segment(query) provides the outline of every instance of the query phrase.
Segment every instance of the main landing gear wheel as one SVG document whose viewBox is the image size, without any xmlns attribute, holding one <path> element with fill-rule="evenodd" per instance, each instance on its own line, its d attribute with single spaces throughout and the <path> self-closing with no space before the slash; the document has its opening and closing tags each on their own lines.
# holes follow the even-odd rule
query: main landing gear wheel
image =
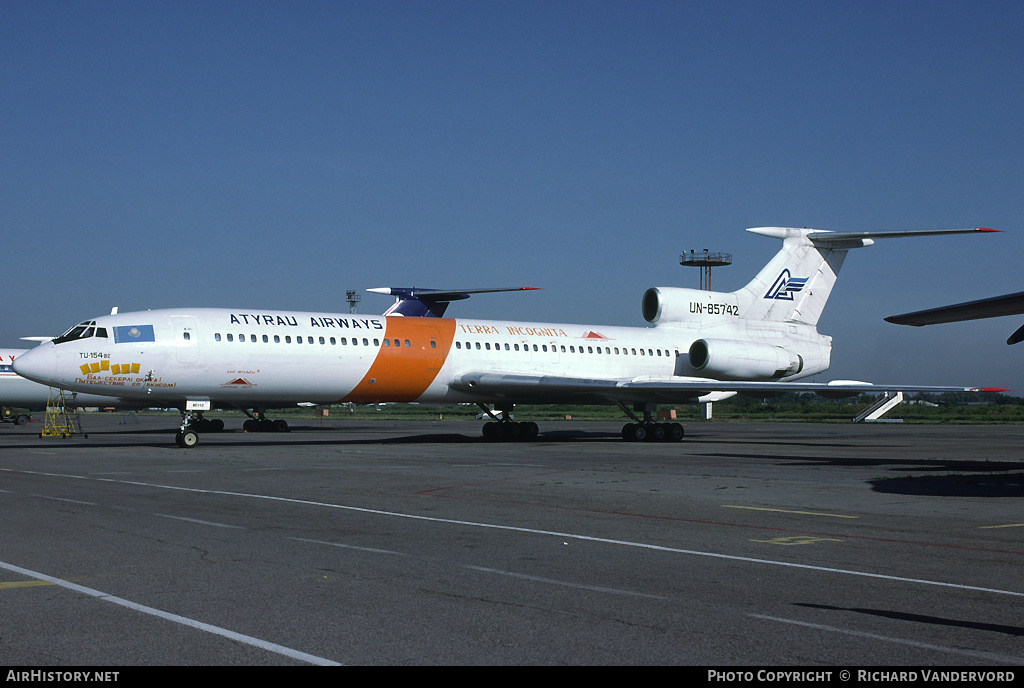
<svg viewBox="0 0 1024 688">
<path fill-rule="evenodd" d="M 265 418 L 250 418 L 243 422 L 243 430 L 246 432 L 289 432 L 288 423 L 284 419 L 272 420 Z"/>
<path fill-rule="evenodd" d="M 491 421 L 484 424 L 482 432 L 485 439 L 496 441 L 525 441 L 535 439 L 539 433 L 539 428 L 537 424 L 532 422 Z"/>
<path fill-rule="evenodd" d="M 633 441 L 680 442 L 685 434 L 683 426 L 678 423 L 628 423 L 622 427 L 621 435 L 624 440 Z"/>
<path fill-rule="evenodd" d="M 189 424 L 196 432 L 219 432 L 224 430 L 224 423 L 222 419 L 207 419 L 200 416 L 196 418 L 193 418 Z"/>
</svg>

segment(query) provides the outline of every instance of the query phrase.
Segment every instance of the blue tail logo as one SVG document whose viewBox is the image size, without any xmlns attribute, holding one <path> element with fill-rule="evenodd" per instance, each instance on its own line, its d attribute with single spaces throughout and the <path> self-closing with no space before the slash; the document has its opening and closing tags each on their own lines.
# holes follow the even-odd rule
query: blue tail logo
<svg viewBox="0 0 1024 688">
<path fill-rule="evenodd" d="M 764 297 L 765 299 L 780 300 L 794 300 L 794 294 L 803 290 L 809 278 L 793 278 L 788 269 L 784 269 Z"/>
</svg>

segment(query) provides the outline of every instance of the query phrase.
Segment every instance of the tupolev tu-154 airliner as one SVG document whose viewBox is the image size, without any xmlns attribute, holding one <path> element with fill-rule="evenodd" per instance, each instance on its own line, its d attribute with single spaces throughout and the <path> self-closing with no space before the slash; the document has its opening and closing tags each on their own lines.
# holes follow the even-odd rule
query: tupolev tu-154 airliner
<svg viewBox="0 0 1024 688">
<path fill-rule="evenodd" d="M 974 387 L 879 385 L 852 381 L 798 382 L 830 367 L 831 338 L 815 328 L 848 250 L 873 244 L 873 239 L 997 231 L 982 228 L 849 233 L 765 226 L 748 231 L 782 240 L 782 248 L 745 287 L 730 293 L 668 287 L 650 288 L 642 297 L 642 315 L 651 326 L 632 327 L 477 320 L 443 317 L 448 304 L 472 294 L 503 289 L 449 290 L 383 288 L 370 291 L 395 295 L 396 303 L 381 316 L 242 309 L 186 308 L 112 314 L 90 319 L 15 359 L 14 368 L 19 375 L 55 387 L 180 408 L 183 419 L 175 440 L 180 447 L 194 447 L 201 432 L 223 428 L 223 422 L 203 416 L 214 408 L 237 407 L 249 414 L 246 430 L 287 430 L 284 421 L 267 419 L 265 410 L 301 403 L 379 402 L 476 403 L 494 418 L 483 426 L 486 438 L 527 439 L 538 435 L 536 423 L 511 421 L 512 406 L 530 403 L 617 404 L 632 421 L 623 427 L 623 439 L 680 441 L 684 433 L 681 424 L 655 422 L 656 405 L 711 402 L 741 393 L 759 396 L 786 391 L 812 391 L 834 397 L 886 391 L 980 391 Z"/>
</svg>

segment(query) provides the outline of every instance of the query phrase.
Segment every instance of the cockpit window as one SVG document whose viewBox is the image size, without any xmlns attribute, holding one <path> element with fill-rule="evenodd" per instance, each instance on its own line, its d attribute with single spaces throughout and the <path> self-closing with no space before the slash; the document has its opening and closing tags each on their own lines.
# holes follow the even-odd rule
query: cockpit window
<svg viewBox="0 0 1024 688">
<path fill-rule="evenodd" d="M 53 343 L 56 344 L 83 339 L 91 337 L 95 334 L 95 321 L 88 321 L 79 324 L 73 327 L 59 337 L 53 340 Z"/>
</svg>

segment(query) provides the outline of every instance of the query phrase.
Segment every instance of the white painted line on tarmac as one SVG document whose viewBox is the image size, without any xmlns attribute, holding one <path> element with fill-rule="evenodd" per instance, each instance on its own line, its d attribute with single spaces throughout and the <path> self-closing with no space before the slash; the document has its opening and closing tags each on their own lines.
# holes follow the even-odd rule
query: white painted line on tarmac
<svg viewBox="0 0 1024 688">
<path fill-rule="evenodd" d="M 137 611 L 220 636 L 281 655 L 312 664 L 324 666 L 340 666 L 337 662 L 289 648 L 273 643 L 150 607 L 60 579 L 0 561 L 0 567 L 25 576 L 50 583 Z"/>
<path fill-rule="evenodd" d="M 398 551 L 339 543 L 312 539 L 292 537 L 290 540 L 315 544 L 320 544 L 343 549 L 347 549 L 377 554 L 384 554 L 405 557 L 411 557 L 412 555 Z"/>
<path fill-rule="evenodd" d="M 33 495 L 33 496 L 44 499 L 68 503 L 92 506 L 99 506 L 95 502 L 75 500 L 66 498 L 62 498 L 44 495 Z"/>
<path fill-rule="evenodd" d="M 193 493 L 226 496 L 320 507 L 388 517 L 523 533 L 550 536 L 567 539 L 638 548 L 647 550 L 807 570 L 925 585 L 1019 597 L 1024 597 L 1024 592 L 983 587 L 837 568 L 687 549 L 630 541 L 497 524 L 475 522 L 388 511 L 308 500 L 250 493 L 215 490 L 133 481 L 128 481 L 77 475 L 0 468 L 0 472 L 19 473 L 123 484 Z"/>
<path fill-rule="evenodd" d="M 670 599 L 662 596 L 608 587 L 588 585 L 567 581 L 519 573 L 505 570 L 466 564 L 455 564 L 460 567 L 468 570 L 526 580 L 540 583 L 596 592 L 664 600 Z M 441 561 L 433 558 L 414 555 L 397 551 L 318 540 L 302 538 L 289 538 L 291 540 L 377 554 L 382 554 L 413 558 L 429 561 Z"/>
<path fill-rule="evenodd" d="M 185 517 L 158 513 L 152 514 L 159 517 L 183 521 L 197 524 L 230 529 L 246 529 L 242 526 L 220 523 Z"/>
<path fill-rule="evenodd" d="M 462 565 L 466 569 L 547 584 L 608 594 L 622 595 L 662 600 L 667 600 L 667 597 L 608 587 L 589 585 L 513 572 L 490 568 L 471 565 Z"/>
</svg>

